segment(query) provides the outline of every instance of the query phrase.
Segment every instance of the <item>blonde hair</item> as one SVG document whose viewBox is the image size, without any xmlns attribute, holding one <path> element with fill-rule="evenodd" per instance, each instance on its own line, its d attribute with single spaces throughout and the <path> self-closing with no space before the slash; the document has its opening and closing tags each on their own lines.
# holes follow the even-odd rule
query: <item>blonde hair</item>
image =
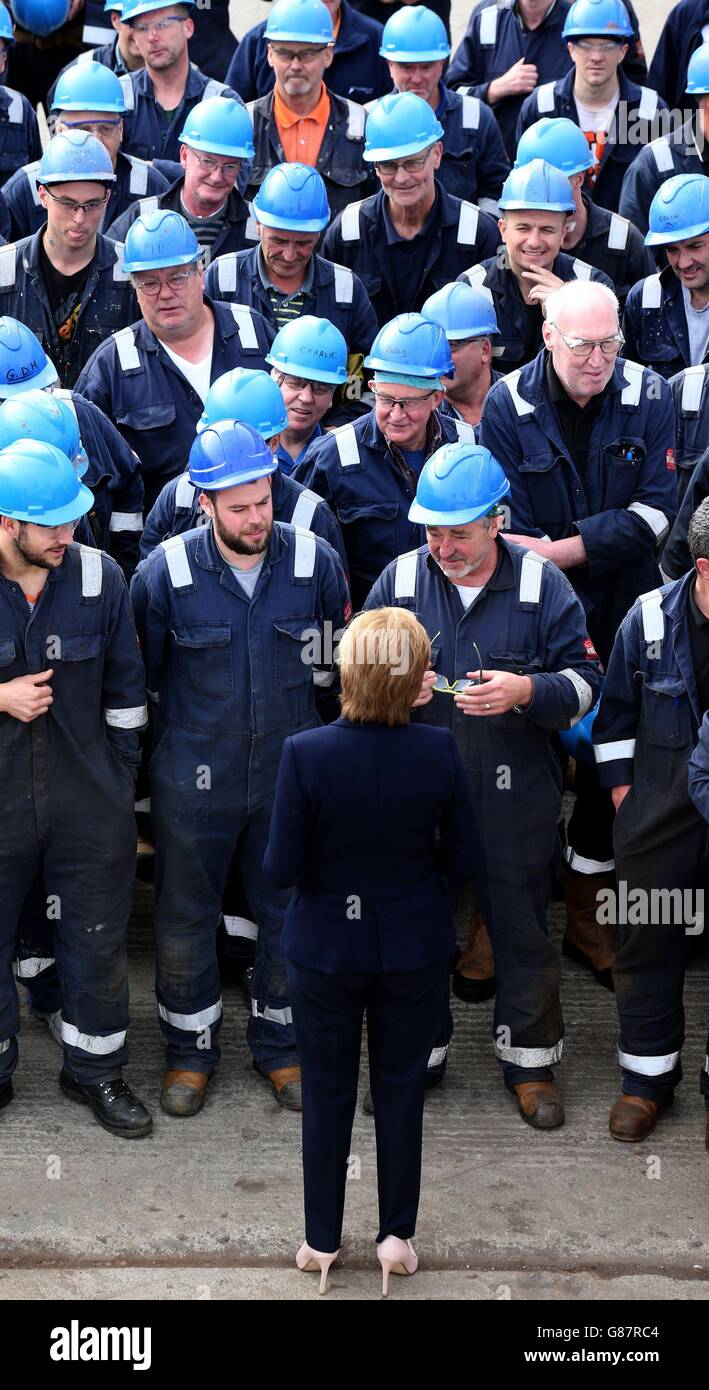
<svg viewBox="0 0 709 1390">
<path fill-rule="evenodd" d="M 338 656 L 341 678 L 341 706 L 343 716 L 355 722 L 385 724 L 390 727 L 408 724 L 412 705 L 420 693 L 424 673 L 430 664 L 431 654 L 430 641 L 425 630 L 413 614 L 404 609 L 387 607 L 359 614 L 348 627 L 340 642 Z"/>
</svg>

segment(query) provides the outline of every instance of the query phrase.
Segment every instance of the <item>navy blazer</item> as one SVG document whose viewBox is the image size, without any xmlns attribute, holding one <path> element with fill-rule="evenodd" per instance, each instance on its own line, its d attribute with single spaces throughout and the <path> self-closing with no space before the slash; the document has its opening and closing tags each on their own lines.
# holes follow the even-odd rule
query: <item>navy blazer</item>
<svg viewBox="0 0 709 1390">
<path fill-rule="evenodd" d="M 288 737 L 283 746 L 264 868 L 275 887 L 296 886 L 283 922 L 282 953 L 288 959 L 326 973 L 410 972 L 451 958 L 455 947 L 455 932 L 448 892 L 442 878 L 471 879 L 487 922 L 490 914 L 484 857 L 470 786 L 450 730 L 416 724 L 394 727 L 354 723 L 342 716 L 332 724 Z"/>
</svg>

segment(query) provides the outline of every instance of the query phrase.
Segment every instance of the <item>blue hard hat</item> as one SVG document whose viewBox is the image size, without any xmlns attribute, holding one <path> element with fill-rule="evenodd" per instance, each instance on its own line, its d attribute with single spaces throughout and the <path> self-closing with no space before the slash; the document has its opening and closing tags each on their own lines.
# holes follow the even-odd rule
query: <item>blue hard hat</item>
<svg viewBox="0 0 709 1390">
<path fill-rule="evenodd" d="M 12 19 L 5 5 L 0 5 L 0 38 L 7 44 L 15 44 L 14 33 L 14 29 Z"/>
<path fill-rule="evenodd" d="M 592 736 L 593 725 L 600 706 L 600 699 L 594 707 L 590 710 L 575 724 L 570 728 L 558 731 L 558 738 L 565 750 L 578 761 L 590 766 L 595 766 L 595 760 Z"/>
<path fill-rule="evenodd" d="M 117 75 L 103 64 L 92 61 L 73 63 L 57 80 L 51 110 L 102 112 L 123 114 L 126 109 L 123 91 Z"/>
<path fill-rule="evenodd" d="M 36 178 L 37 184 L 53 185 L 64 182 L 90 182 L 113 183 L 116 178 L 110 157 L 104 146 L 96 137 L 81 129 L 71 129 L 54 136 L 48 143 L 42 156 Z"/>
<path fill-rule="evenodd" d="M 538 210 L 570 213 L 576 209 L 567 176 L 544 160 L 537 158 L 522 166 L 513 168 L 505 181 L 498 203 L 500 210 Z"/>
<path fill-rule="evenodd" d="M 451 48 L 443 21 L 431 10 L 422 5 L 411 6 L 405 5 L 387 20 L 381 38 L 380 56 L 394 62 L 424 62 L 442 60 L 449 56 Z"/>
<path fill-rule="evenodd" d="M 214 97 L 199 102 L 188 115 L 179 138 L 180 142 L 195 150 L 243 159 L 251 159 L 255 156 L 252 121 L 245 107 L 234 98 Z"/>
<path fill-rule="evenodd" d="M 194 263 L 201 259 L 204 253 L 186 219 L 173 210 L 159 209 L 140 216 L 131 224 L 125 238 L 124 249 L 124 269 L 129 273 Z"/>
<path fill-rule="evenodd" d="M 306 379 L 330 383 L 334 386 L 344 383 L 347 379 L 348 350 L 346 341 L 338 328 L 328 320 L 310 315 L 304 315 L 287 324 L 279 330 L 265 359 L 273 367 L 285 373 Z"/>
<path fill-rule="evenodd" d="M 499 463 L 486 447 L 471 443 L 457 442 L 445 444 L 434 452 L 424 465 L 419 478 L 415 496 L 408 513 L 409 520 L 429 526 L 457 526 L 467 524 L 492 513 L 498 503 L 510 490 L 510 484 Z"/>
<path fill-rule="evenodd" d="M 128 23 L 143 15 L 166 7 L 166 0 L 123 0 L 122 7 L 122 21 Z M 179 0 L 180 5 L 193 6 L 197 0 Z"/>
<path fill-rule="evenodd" d="M 259 433 L 248 424 L 232 419 L 225 419 L 210 424 L 197 435 L 190 450 L 188 468 L 190 480 L 195 486 L 205 490 L 222 490 L 265 477 L 277 471 L 278 461 Z"/>
<path fill-rule="evenodd" d="M 80 477 L 84 476 L 88 468 L 88 458 L 82 443 L 77 418 L 72 408 L 62 399 L 35 387 L 16 395 L 4 401 L 0 407 L 0 449 L 4 449 L 21 438 L 27 438 L 53 445 L 70 459 Z"/>
<path fill-rule="evenodd" d="M 622 0 L 575 0 L 568 11 L 561 37 L 568 40 L 578 37 L 589 36 L 601 36 L 622 41 L 632 37 L 633 31 L 628 12 Z"/>
<path fill-rule="evenodd" d="M 435 378 L 454 375 L 454 365 L 446 335 L 438 323 L 420 314 L 411 312 L 398 315 L 381 328 L 374 339 L 369 355 L 364 360 L 364 367 L 387 372 L 400 371 L 403 375 Z"/>
<path fill-rule="evenodd" d="M 265 36 L 269 42 L 292 41 L 317 45 L 326 45 L 334 42 L 334 30 L 330 12 L 321 0 L 276 0 L 271 9 L 265 28 Z"/>
<path fill-rule="evenodd" d="M 93 493 L 82 484 L 73 463 L 62 451 L 50 444 L 22 437 L 0 451 L 0 516 L 48 527 L 61 525 L 78 519 L 92 509 L 94 502 Z"/>
<path fill-rule="evenodd" d="M 287 427 L 288 421 L 286 407 L 280 388 L 274 379 L 266 371 L 239 367 L 222 374 L 210 387 L 205 400 L 203 413 L 197 424 L 198 432 L 221 420 L 238 420 L 252 427 L 267 441 Z"/>
<path fill-rule="evenodd" d="M 104 12 L 117 11 L 121 14 L 123 7 L 123 0 L 105 0 L 104 8 Z"/>
<path fill-rule="evenodd" d="M 36 335 L 20 321 L 7 315 L 0 318 L 0 399 L 4 399 L 34 387 L 45 388 L 58 383 L 58 374 Z"/>
<path fill-rule="evenodd" d="M 71 0 L 12 0 L 12 10 L 17 24 L 22 28 L 40 37 L 46 37 L 62 26 L 68 18 Z"/>
<path fill-rule="evenodd" d="M 594 167 L 594 162 L 586 136 L 576 123 L 566 117 L 544 117 L 527 128 L 523 133 L 518 143 L 514 168 L 522 167 L 537 159 L 543 160 L 569 177 Z"/>
<path fill-rule="evenodd" d="M 365 133 L 366 141 L 362 159 L 371 162 L 384 162 L 417 154 L 443 138 L 443 128 L 428 102 L 413 93 L 389 93 L 376 102 L 367 115 Z"/>
<path fill-rule="evenodd" d="M 269 227 L 306 232 L 315 232 L 324 229 L 329 222 L 330 212 L 324 181 L 318 171 L 307 165 L 293 162 L 276 165 L 268 171 L 252 202 L 252 210 L 257 221 Z"/>
<path fill-rule="evenodd" d="M 667 179 L 660 187 L 651 202 L 648 217 L 649 230 L 645 237 L 645 244 L 649 246 L 665 245 L 699 236 L 709 231 L 709 178 L 701 174 L 680 174 Z"/>
<path fill-rule="evenodd" d="M 493 303 L 488 297 L 462 281 L 447 284 L 428 298 L 422 306 L 422 315 L 440 325 L 449 341 L 477 337 L 485 337 L 500 333 Z"/>
<path fill-rule="evenodd" d="M 709 41 L 696 48 L 688 63 L 685 91 L 689 94 L 696 95 L 703 95 L 709 93 Z"/>
</svg>

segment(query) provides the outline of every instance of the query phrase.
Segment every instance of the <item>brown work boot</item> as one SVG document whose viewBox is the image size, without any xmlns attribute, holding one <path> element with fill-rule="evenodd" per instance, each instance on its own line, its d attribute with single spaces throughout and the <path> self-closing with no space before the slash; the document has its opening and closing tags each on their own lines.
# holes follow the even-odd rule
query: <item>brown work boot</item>
<svg viewBox="0 0 709 1390">
<path fill-rule="evenodd" d="M 562 945 L 563 954 L 590 969 L 598 983 L 610 991 L 614 990 L 611 969 L 618 951 L 618 934 L 616 925 L 598 921 L 599 906 L 598 894 L 605 890 L 617 893 L 617 885 L 614 873 L 610 872 L 588 875 L 576 872 L 566 865 L 566 905 L 567 923 Z"/>
<path fill-rule="evenodd" d="M 195 1115 L 203 1106 L 210 1077 L 209 1073 L 198 1072 L 186 1070 L 169 1070 L 164 1077 L 160 1101 L 162 1109 L 171 1116 L 186 1117 Z"/>
<path fill-rule="evenodd" d="M 609 1117 L 609 1129 L 613 1138 L 622 1142 L 639 1142 L 648 1137 L 654 1129 L 658 1118 L 672 1104 L 673 1096 L 657 1101 L 631 1094 L 624 1094 L 614 1104 Z"/>
<path fill-rule="evenodd" d="M 481 1002 L 495 994 L 496 987 L 494 958 L 490 938 L 479 908 L 476 903 L 470 918 L 468 944 L 460 957 L 452 974 L 452 990 L 457 997 L 466 1002 Z"/>
<path fill-rule="evenodd" d="M 555 1082 L 535 1080 L 524 1083 L 505 1083 L 508 1091 L 516 1097 L 519 1112 L 526 1123 L 535 1128 L 544 1130 L 557 1128 L 564 1124 L 565 1114 L 560 1093 Z"/>
<path fill-rule="evenodd" d="M 268 1081 L 275 1097 L 281 1107 L 295 1111 L 302 1111 L 301 1080 L 301 1071 L 298 1065 L 276 1069 L 269 1072 L 262 1071 L 254 1058 L 253 1064 L 254 1068 L 261 1077 Z"/>
</svg>

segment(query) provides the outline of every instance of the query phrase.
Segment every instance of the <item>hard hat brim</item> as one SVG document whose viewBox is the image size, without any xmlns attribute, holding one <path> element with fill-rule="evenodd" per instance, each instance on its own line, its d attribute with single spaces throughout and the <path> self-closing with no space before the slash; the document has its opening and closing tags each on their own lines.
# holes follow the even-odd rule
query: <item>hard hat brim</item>
<svg viewBox="0 0 709 1390">
<path fill-rule="evenodd" d="M 453 512 L 445 512 L 428 509 L 422 506 L 414 499 L 411 504 L 408 514 L 408 520 L 428 526 L 458 526 L 468 524 L 484 516 L 488 515 L 495 503 L 489 503 L 479 507 L 469 507 Z"/>
<path fill-rule="evenodd" d="M 404 63 L 443 61 L 450 56 L 451 49 L 449 44 L 443 51 L 430 49 L 419 52 L 398 49 L 393 52 L 381 47 L 378 54 L 386 60 Z"/>
<path fill-rule="evenodd" d="M 314 380 L 335 386 L 344 384 L 348 380 L 346 368 L 331 371 L 313 366 L 305 370 L 302 364 L 292 365 L 283 362 L 268 354 L 264 360 L 277 370 L 283 371 L 286 375 L 292 375 L 306 380 Z"/>
<path fill-rule="evenodd" d="M 389 162 L 396 159 L 403 158 L 419 153 L 429 148 L 434 144 L 440 142 L 443 137 L 443 133 L 425 139 L 412 142 L 392 148 L 365 149 L 362 156 L 363 160 L 367 162 Z"/>
<path fill-rule="evenodd" d="M 560 212 L 569 214 L 575 210 L 575 203 L 571 198 L 568 203 L 554 202 L 542 202 L 537 200 L 523 199 L 511 199 L 504 202 L 498 200 L 499 212 L 521 210 L 519 211 L 536 210 L 550 212 Z"/>
<path fill-rule="evenodd" d="M 197 253 L 193 252 L 147 260 L 129 260 L 124 257 L 123 268 L 129 274 L 143 271 L 197 263 L 204 255 L 204 250 L 200 247 Z"/>
<path fill-rule="evenodd" d="M 255 148 L 252 142 L 236 147 L 213 141 L 201 140 L 181 135 L 178 142 L 201 152 L 223 155 L 235 159 L 253 159 L 255 155 Z"/>
<path fill-rule="evenodd" d="M 644 240 L 645 245 L 649 246 L 664 245 L 676 243 L 709 233 L 709 221 L 701 223 L 673 232 L 658 232 L 648 231 Z"/>
<path fill-rule="evenodd" d="M 329 214 L 325 216 L 316 218 L 306 218 L 299 220 L 292 218 L 285 218 L 269 212 L 264 211 L 256 206 L 255 199 L 251 205 L 254 218 L 263 225 L 276 229 L 306 232 L 321 232 L 329 223 Z"/>
<path fill-rule="evenodd" d="M 79 482 L 76 498 L 62 507 L 47 511 L 39 515 L 35 513 L 30 513 L 25 509 L 18 509 L 14 510 L 0 507 L 0 514 L 16 520 L 45 527 L 51 527 L 60 525 L 79 519 L 90 511 L 94 505 L 94 495 L 84 484 Z"/>
<path fill-rule="evenodd" d="M 320 46 L 327 46 L 334 45 L 335 40 L 334 33 L 328 37 L 322 34 L 305 34 L 286 30 L 270 34 L 265 29 L 264 36 L 269 43 L 285 41 L 302 43 Z"/>
<path fill-rule="evenodd" d="M 0 400 L 22 393 L 33 388 L 40 389 L 53 385 L 59 381 L 59 376 L 53 363 L 48 359 L 45 365 L 38 374 L 31 378 L 12 383 L 0 383 Z"/>
<path fill-rule="evenodd" d="M 221 491 L 236 486 L 258 480 L 263 477 L 270 476 L 278 471 L 278 463 L 275 457 L 271 466 L 264 465 L 236 473 L 227 477 L 216 480 L 206 479 L 203 474 L 200 478 L 195 470 L 187 469 L 189 477 L 194 486 L 203 491 Z"/>
<path fill-rule="evenodd" d="M 122 116 L 126 114 L 125 104 L 119 106 L 114 102 L 88 101 L 80 102 L 75 99 L 63 103 L 55 99 L 51 104 L 51 113 L 62 111 L 93 111 Z"/>
</svg>

